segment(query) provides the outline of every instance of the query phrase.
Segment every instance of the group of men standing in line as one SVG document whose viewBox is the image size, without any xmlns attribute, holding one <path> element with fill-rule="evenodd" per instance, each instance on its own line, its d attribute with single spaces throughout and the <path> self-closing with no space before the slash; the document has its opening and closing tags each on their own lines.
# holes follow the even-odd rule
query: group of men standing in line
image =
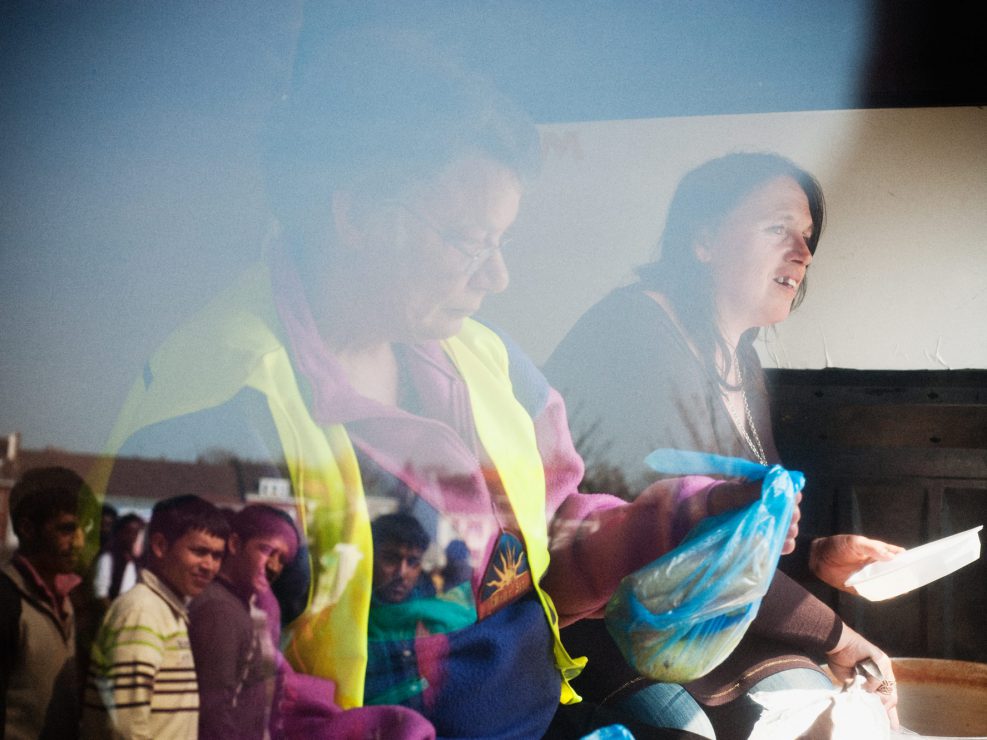
<svg viewBox="0 0 987 740">
<path fill-rule="evenodd" d="M 6 739 L 93 737 L 134 738 L 173 737 L 216 737 L 263 738 L 268 736 L 279 664 L 280 609 L 269 587 L 299 550 L 299 537 L 290 515 L 276 508 L 257 503 L 230 513 L 195 495 L 176 496 L 156 503 L 148 526 L 143 566 L 137 584 L 114 600 L 104 616 L 93 641 L 83 688 L 76 653 L 76 625 L 70 593 L 82 580 L 77 571 L 84 538 L 78 514 L 82 497 L 91 495 L 83 480 L 69 469 L 54 467 L 29 470 L 10 491 L 9 513 L 19 547 L 0 572 L 0 726 Z"/>
</svg>

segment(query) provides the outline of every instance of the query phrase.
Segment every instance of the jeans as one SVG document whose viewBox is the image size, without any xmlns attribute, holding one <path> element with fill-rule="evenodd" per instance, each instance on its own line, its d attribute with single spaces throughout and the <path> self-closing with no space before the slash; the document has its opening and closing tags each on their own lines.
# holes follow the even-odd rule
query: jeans
<svg viewBox="0 0 987 740">
<path fill-rule="evenodd" d="M 712 740 L 716 737 L 713 727 L 700 705 L 679 684 L 655 683 L 642 689 L 614 704 L 613 709 L 619 714 L 657 727 L 687 730 L 695 734 Z"/>
<path fill-rule="evenodd" d="M 761 707 L 748 694 L 719 707 L 701 707 L 680 685 L 659 683 L 647 687 L 613 705 L 614 710 L 632 719 L 658 727 L 682 729 L 712 740 L 731 740 L 735 738 L 747 738 L 761 711 Z M 832 689 L 832 684 L 825 675 L 807 668 L 799 668 L 779 672 L 763 679 L 752 687 L 751 692 L 797 689 Z"/>
</svg>

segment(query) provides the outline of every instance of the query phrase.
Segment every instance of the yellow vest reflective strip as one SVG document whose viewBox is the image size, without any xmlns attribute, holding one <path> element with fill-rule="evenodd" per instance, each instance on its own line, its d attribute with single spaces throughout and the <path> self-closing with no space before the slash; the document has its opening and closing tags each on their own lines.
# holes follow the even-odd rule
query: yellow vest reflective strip
<svg viewBox="0 0 987 740">
<path fill-rule="evenodd" d="M 250 385 L 266 395 L 289 468 L 304 534 L 309 545 L 312 571 L 308 607 L 293 623 L 286 653 L 293 666 L 301 672 L 333 680 L 336 685 L 335 703 L 344 708 L 362 706 L 367 659 L 367 640 L 353 639 L 355 635 L 366 635 L 373 573 L 371 531 L 356 454 L 342 424 L 321 428 L 311 418 L 300 394 L 286 352 L 272 358 L 277 366 L 255 378 Z"/>
<path fill-rule="evenodd" d="M 539 585 L 549 565 L 548 537 L 546 517 L 546 491 L 543 462 L 539 453 L 532 419 L 516 398 L 509 379 L 507 350 L 495 333 L 477 322 L 466 320 L 459 335 L 442 343 L 466 383 L 477 432 L 483 446 L 493 462 L 514 512 L 524 539 L 534 586 L 553 633 L 555 662 L 563 677 L 561 701 L 567 704 L 580 700 L 568 682 L 579 674 L 586 662 L 585 658 L 572 659 L 560 640 L 557 613 L 549 595 Z"/>
<path fill-rule="evenodd" d="M 108 446 L 111 457 L 133 433 L 150 424 L 219 405 L 233 398 L 244 387 L 252 387 L 264 394 L 276 426 L 290 473 L 303 527 L 311 550 L 313 577 L 306 612 L 294 622 L 286 655 L 299 670 L 335 681 L 337 703 L 344 708 L 362 706 L 367 642 L 353 637 L 366 634 L 372 576 L 372 547 L 369 521 L 359 469 L 350 440 L 341 424 L 321 428 L 309 415 L 284 345 L 270 327 L 278 326 L 266 267 L 258 264 L 236 285 L 216 298 L 198 316 L 173 334 L 150 361 L 153 382 L 148 386 L 138 379 L 127 399 Z M 460 335 L 443 343 L 468 388 L 478 434 L 500 475 L 523 535 L 537 592 L 554 635 L 556 662 L 563 677 L 562 702 L 569 703 L 580 700 L 568 684 L 586 662 L 570 658 L 561 644 L 555 608 L 538 584 L 548 565 L 544 473 L 530 417 L 513 396 L 507 371 L 507 351 L 497 336 L 480 324 L 467 320 Z M 110 457 L 89 479 L 95 490 L 104 491 L 112 462 Z"/>
</svg>

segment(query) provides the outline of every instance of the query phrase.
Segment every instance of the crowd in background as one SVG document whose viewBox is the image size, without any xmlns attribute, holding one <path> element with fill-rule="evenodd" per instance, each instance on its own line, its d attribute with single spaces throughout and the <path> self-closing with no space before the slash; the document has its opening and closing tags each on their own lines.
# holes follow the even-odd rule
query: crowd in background
<svg viewBox="0 0 987 740">
<path fill-rule="evenodd" d="M 199 737 L 267 738 L 286 734 L 277 711 L 278 702 L 298 700 L 297 687 L 284 696 L 286 673 L 293 673 L 281 654 L 281 607 L 272 588 L 285 567 L 300 555 L 300 539 L 294 520 L 285 510 L 262 504 L 219 508 L 195 495 L 181 495 L 157 502 L 148 524 L 137 512 L 119 513 L 110 503 L 101 505 L 100 550 L 88 569 L 81 565 L 83 534 L 78 513 L 92 493 L 79 475 L 61 466 L 27 471 L 9 493 L 9 515 L 18 548 L 7 555 L 0 579 L 0 662 L 0 726 L 3 738 L 142 737 Z M 390 512 L 374 519 L 375 562 L 374 598 L 393 607 L 425 597 L 438 597 L 468 583 L 470 572 L 465 544 L 457 539 L 447 545 L 443 566 L 428 571 L 422 562 L 431 539 L 414 517 Z"/>
<path fill-rule="evenodd" d="M 776 574 L 751 630 L 752 650 L 736 650 L 704 687 L 650 681 L 628 672 L 620 655 L 600 656 L 582 704 L 578 680 L 587 659 L 569 625 L 596 624 L 590 647 L 607 647 L 598 630 L 607 604 L 623 578 L 679 547 L 698 523 L 760 499 L 760 484 L 699 474 L 645 481 L 630 499 L 580 489 L 584 472 L 561 394 L 507 334 L 472 318 L 488 296 L 505 291 L 510 279 L 503 249 L 540 160 L 539 133 L 527 116 L 488 83 L 421 40 L 370 32 L 300 43 L 292 87 L 273 111 L 263 150 L 268 199 L 277 222 L 260 259 L 163 342 L 133 385 L 108 445 L 117 457 L 196 459 L 201 450 L 230 449 L 271 469 L 289 467 L 295 518 L 262 503 L 224 512 L 200 496 L 182 493 L 155 503 L 148 522 L 128 514 L 108 526 L 93 565 L 80 563 L 87 512 L 99 510 L 81 477 L 60 467 L 28 471 L 10 491 L 10 518 L 20 545 L 0 579 L 4 737 L 299 738 L 580 737 L 618 724 L 640 738 L 748 737 L 752 689 L 831 685 L 818 663 L 847 679 L 861 660 L 876 661 L 886 680 L 873 680 L 893 724 L 896 697 L 890 659 L 796 583 Z M 688 267 L 702 276 L 709 304 L 679 344 L 704 362 L 690 377 L 710 376 L 710 394 L 674 397 L 691 411 L 714 405 L 716 420 L 696 423 L 697 434 L 723 429 L 737 455 L 775 463 L 763 409 L 747 402 L 753 363 L 743 335 L 788 316 L 822 228 L 804 187 L 785 167 L 757 186 L 724 195 L 722 212 L 710 213 L 708 197 L 667 278 L 677 286 Z M 818 561 L 844 568 L 891 556 L 884 544 L 826 537 L 810 543 Z M 615 377 L 622 347 L 606 353 L 605 386 L 637 405 L 644 393 Z M 637 302 L 689 319 L 692 313 L 652 289 Z M 447 557 L 439 573 L 427 572 L 424 553 L 441 544 Z M 781 553 L 794 551 L 800 511 L 794 508 Z M 389 513 L 370 520 L 369 499 L 390 501 Z M 621 309 L 606 331 L 614 337 L 633 312 Z"/>
</svg>

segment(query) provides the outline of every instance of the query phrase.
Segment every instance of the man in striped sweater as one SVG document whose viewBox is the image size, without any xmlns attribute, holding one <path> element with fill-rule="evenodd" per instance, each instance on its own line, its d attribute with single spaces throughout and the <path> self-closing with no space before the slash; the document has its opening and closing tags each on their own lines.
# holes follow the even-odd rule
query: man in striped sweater
<svg viewBox="0 0 987 740">
<path fill-rule="evenodd" d="M 187 603 L 204 590 L 217 573 L 224 555 L 229 525 L 217 507 L 196 496 L 186 495 L 161 501 L 154 507 L 148 530 L 147 560 L 138 585 L 118 598 L 107 612 L 93 646 L 83 717 L 83 737 L 142 738 L 197 738 L 199 701 L 196 671 L 188 635 Z"/>
</svg>

